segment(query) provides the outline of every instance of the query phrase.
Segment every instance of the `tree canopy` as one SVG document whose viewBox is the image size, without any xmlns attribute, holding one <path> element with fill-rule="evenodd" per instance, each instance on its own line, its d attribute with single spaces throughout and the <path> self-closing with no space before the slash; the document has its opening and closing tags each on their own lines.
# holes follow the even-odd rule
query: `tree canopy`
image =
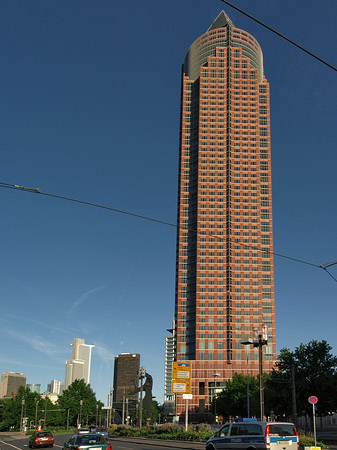
<svg viewBox="0 0 337 450">
<path fill-rule="evenodd" d="M 320 416 L 337 410 L 337 393 L 335 388 L 337 380 L 337 357 L 331 353 L 332 347 L 324 340 L 321 341 L 313 340 L 306 344 L 301 344 L 292 351 L 287 348 L 283 348 L 280 352 L 277 364 L 274 371 L 272 372 L 268 389 L 278 391 L 278 405 L 283 404 L 285 409 L 285 402 L 291 409 L 291 366 L 295 367 L 294 368 L 297 406 L 297 415 L 312 414 L 312 407 L 307 400 L 312 394 L 318 398 L 317 411 Z"/>
<path fill-rule="evenodd" d="M 69 425 L 76 426 L 79 419 L 81 414 L 81 424 L 89 422 L 94 424 L 96 421 L 96 414 L 101 414 L 102 403 L 96 400 L 95 394 L 88 383 L 87 385 L 83 380 L 76 380 L 66 389 L 65 389 L 58 399 L 58 404 L 63 411 L 64 419 L 68 414 L 69 409 Z"/>
</svg>

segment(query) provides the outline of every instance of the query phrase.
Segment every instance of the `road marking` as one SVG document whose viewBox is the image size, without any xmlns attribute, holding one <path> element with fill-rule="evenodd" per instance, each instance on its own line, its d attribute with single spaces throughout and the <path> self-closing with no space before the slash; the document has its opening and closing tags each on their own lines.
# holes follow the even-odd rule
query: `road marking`
<svg viewBox="0 0 337 450">
<path fill-rule="evenodd" d="M 12 447 L 18 450 L 20 450 L 22 449 L 14 445 L 4 441 L 0 441 L 2 444 L 11 446 Z"/>
</svg>

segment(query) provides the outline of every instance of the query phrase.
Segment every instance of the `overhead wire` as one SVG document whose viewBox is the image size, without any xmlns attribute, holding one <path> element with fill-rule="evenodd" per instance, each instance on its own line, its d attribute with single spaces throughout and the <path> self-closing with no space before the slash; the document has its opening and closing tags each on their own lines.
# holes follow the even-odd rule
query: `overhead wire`
<svg viewBox="0 0 337 450">
<path fill-rule="evenodd" d="M 248 17 L 254 21 L 267 29 L 280 37 L 298 48 L 302 51 L 308 54 L 312 57 L 324 64 L 335 71 L 337 71 L 337 68 L 335 67 L 331 64 L 321 58 L 308 50 L 294 41 L 284 35 L 273 28 L 264 23 L 250 14 L 229 2 L 230 1 L 224 0 L 220 0 L 224 3 Z"/>
<path fill-rule="evenodd" d="M 138 214 L 118 209 L 95 203 L 50 193 L 40 191 L 38 188 L 29 188 L 18 185 L 13 185 L 8 183 L 0 182 L 0 187 L 11 189 L 21 190 L 26 192 L 37 193 L 46 196 L 60 199 L 90 206 L 100 208 L 146 220 L 165 225 L 176 228 L 179 226 L 176 224 L 151 217 Z M 337 68 L 289 38 L 245 11 L 226 0 L 221 0 L 221 1 L 257 23 L 303 51 L 335 71 L 337 71 Z M 320 265 L 310 262 L 272 251 L 260 250 L 253 245 L 249 245 L 244 243 L 236 243 L 242 247 L 249 248 L 264 253 L 270 254 L 296 262 L 323 269 L 336 283 L 337 279 L 326 269 L 337 262 Z M 219 240 L 224 241 L 223 236 L 213 235 L 209 233 L 203 233 Z M 191 232 L 197 233 L 197 230 L 191 229 L 187 230 Z"/>
<path fill-rule="evenodd" d="M 35 193 L 52 198 L 55 198 L 85 205 L 103 209 L 122 214 L 134 217 L 168 226 L 178 229 L 179 227 L 177 224 L 170 222 L 139 214 L 119 209 L 96 203 L 65 196 L 44 192 L 37 188 L 30 188 L 18 185 L 0 182 L 0 188 L 4 188 L 18 190 L 31 193 Z M 333 263 L 323 264 L 321 265 L 272 251 L 260 249 L 253 245 L 249 245 L 244 243 L 236 243 L 242 247 L 251 249 L 262 253 L 269 254 L 303 264 L 309 265 L 313 267 L 324 269 L 329 274 L 332 279 L 337 282 L 337 279 L 328 271 L 326 267 L 330 267 Z M 204 235 L 210 236 L 219 240 L 224 241 L 224 237 L 203 232 Z M 187 228 L 187 231 L 196 233 L 199 231 L 191 228 Z"/>
</svg>

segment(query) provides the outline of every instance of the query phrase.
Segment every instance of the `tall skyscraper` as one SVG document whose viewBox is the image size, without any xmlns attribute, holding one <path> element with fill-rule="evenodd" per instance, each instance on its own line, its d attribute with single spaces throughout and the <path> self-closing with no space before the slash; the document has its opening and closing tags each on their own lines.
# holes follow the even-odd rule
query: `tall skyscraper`
<svg viewBox="0 0 337 450">
<path fill-rule="evenodd" d="M 115 357 L 114 364 L 113 395 L 113 408 L 117 410 L 122 417 L 124 410 L 124 419 L 135 412 L 138 399 L 139 373 L 140 363 L 140 354 L 122 353 Z"/>
<path fill-rule="evenodd" d="M 91 352 L 94 345 L 86 345 L 84 339 L 74 338 L 72 346 L 73 346 L 72 355 L 72 360 L 66 361 L 65 376 L 65 389 L 67 389 L 70 384 L 72 384 L 75 379 L 83 379 L 87 384 L 90 383 L 91 357 Z"/>
<path fill-rule="evenodd" d="M 191 411 L 204 412 L 214 396 L 236 372 L 245 373 L 247 363 L 250 375 L 258 375 L 258 351 L 250 347 L 244 349 L 242 342 L 252 338 L 253 329 L 267 325 L 269 339 L 264 348 L 264 371 L 270 370 L 276 358 L 275 334 L 272 226 L 269 85 L 264 75 L 262 50 L 256 39 L 248 33 L 235 27 L 227 15 L 222 11 L 207 31 L 196 40 L 187 52 L 182 68 L 178 218 L 175 316 L 176 360 L 190 362 L 192 369 L 191 387 L 193 398 L 190 402 Z M 177 394 L 177 415 L 185 409 L 182 396 Z"/>
<path fill-rule="evenodd" d="M 21 373 L 7 372 L 1 374 L 0 391 L 0 398 L 8 397 L 12 397 L 17 394 L 18 387 L 26 387 L 26 382 L 27 376 Z"/>
</svg>

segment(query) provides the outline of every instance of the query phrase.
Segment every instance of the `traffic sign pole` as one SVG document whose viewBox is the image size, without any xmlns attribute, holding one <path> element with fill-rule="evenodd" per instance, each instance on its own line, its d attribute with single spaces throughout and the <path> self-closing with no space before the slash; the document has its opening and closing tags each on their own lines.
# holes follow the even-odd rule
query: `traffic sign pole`
<svg viewBox="0 0 337 450">
<path fill-rule="evenodd" d="M 315 410 L 315 405 L 314 403 L 312 404 L 313 410 L 313 419 L 314 435 L 315 447 L 317 447 L 316 431 L 316 427 Z"/>
<path fill-rule="evenodd" d="M 317 447 L 316 429 L 316 425 L 315 410 L 315 405 L 318 401 L 318 398 L 315 396 L 310 396 L 308 400 L 312 405 L 313 407 L 313 421 L 314 435 L 315 447 Z"/>
</svg>

